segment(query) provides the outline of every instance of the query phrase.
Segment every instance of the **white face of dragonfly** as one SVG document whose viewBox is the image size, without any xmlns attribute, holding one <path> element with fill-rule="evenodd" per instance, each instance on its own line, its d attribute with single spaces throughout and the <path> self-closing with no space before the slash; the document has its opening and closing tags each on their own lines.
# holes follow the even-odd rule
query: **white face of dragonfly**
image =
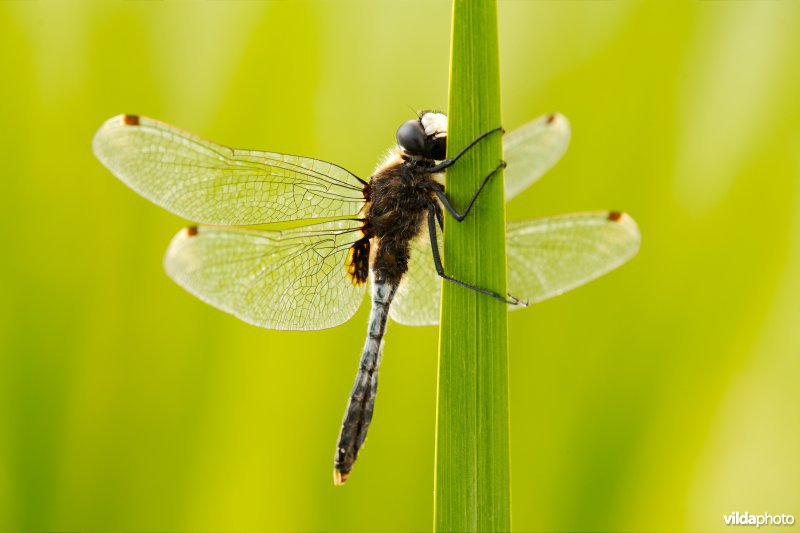
<svg viewBox="0 0 800 533">
<path fill-rule="evenodd" d="M 398 145 L 407 156 L 432 160 L 444 160 L 446 153 L 447 127 L 447 116 L 442 113 L 430 111 L 423 113 L 419 118 L 407 121 L 398 128 L 396 136 Z"/>
<path fill-rule="evenodd" d="M 426 135 L 436 138 L 447 137 L 447 116 L 441 113 L 427 112 L 420 119 Z"/>
</svg>

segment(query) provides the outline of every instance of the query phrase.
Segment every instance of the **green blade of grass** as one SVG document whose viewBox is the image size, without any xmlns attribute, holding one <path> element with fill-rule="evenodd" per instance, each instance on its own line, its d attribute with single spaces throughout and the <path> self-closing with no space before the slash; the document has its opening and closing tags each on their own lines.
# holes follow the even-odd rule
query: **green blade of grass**
<svg viewBox="0 0 800 533">
<path fill-rule="evenodd" d="M 507 309 L 503 302 L 445 281 L 442 294 L 437 409 L 434 531 L 510 531 L 510 508 L 508 424 Z M 449 107 L 448 156 L 453 155 L 480 134 L 501 125 L 496 0 L 455 0 L 453 10 Z M 505 219 L 503 182 L 501 173 L 495 175 L 481 194 L 468 217 L 461 224 L 450 218 L 446 219 L 444 256 L 446 273 L 502 295 L 506 295 Z M 485 176 L 496 167 L 502 156 L 501 134 L 492 134 L 447 171 L 447 194 L 457 208 L 462 210 Z"/>
</svg>

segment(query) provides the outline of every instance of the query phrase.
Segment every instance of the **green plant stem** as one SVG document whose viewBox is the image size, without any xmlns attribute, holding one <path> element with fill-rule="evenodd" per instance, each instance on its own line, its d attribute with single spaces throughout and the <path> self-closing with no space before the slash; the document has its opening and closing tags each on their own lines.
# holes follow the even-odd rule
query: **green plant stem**
<svg viewBox="0 0 800 533">
<path fill-rule="evenodd" d="M 443 285 L 438 381 L 434 525 L 435 531 L 510 531 L 510 504 L 508 428 L 507 308 L 503 302 L 445 281 Z M 449 109 L 448 156 L 452 155 L 480 134 L 501 125 L 496 0 L 455 0 L 453 10 Z M 504 183 L 501 173 L 494 176 L 462 224 L 446 216 L 444 262 L 448 275 L 506 295 Z M 502 138 L 498 132 L 483 141 L 447 171 L 446 193 L 458 210 L 463 208 L 482 180 L 502 159 Z"/>
</svg>

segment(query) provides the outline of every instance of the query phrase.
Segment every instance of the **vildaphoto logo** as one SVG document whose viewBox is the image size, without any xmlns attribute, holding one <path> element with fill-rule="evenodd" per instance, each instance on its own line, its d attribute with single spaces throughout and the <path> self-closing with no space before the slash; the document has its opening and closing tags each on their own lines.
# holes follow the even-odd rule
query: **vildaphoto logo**
<svg viewBox="0 0 800 533">
<path fill-rule="evenodd" d="M 768 513 L 756 514 L 734 512 L 723 516 L 725 525 L 744 525 L 757 527 L 768 525 L 793 525 L 795 522 L 794 516 L 789 514 L 772 515 Z"/>
</svg>

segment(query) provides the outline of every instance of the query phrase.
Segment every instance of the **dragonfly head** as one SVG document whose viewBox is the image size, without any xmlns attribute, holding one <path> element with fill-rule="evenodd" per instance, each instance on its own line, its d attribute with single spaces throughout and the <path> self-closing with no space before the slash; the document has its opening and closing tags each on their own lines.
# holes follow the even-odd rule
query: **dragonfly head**
<svg viewBox="0 0 800 533">
<path fill-rule="evenodd" d="M 434 112 L 425 112 L 420 115 L 419 119 L 407 121 L 401 125 L 396 134 L 398 144 L 405 153 L 415 156 L 419 156 L 436 160 L 443 160 L 446 155 L 447 121 L 446 115 Z"/>
</svg>

